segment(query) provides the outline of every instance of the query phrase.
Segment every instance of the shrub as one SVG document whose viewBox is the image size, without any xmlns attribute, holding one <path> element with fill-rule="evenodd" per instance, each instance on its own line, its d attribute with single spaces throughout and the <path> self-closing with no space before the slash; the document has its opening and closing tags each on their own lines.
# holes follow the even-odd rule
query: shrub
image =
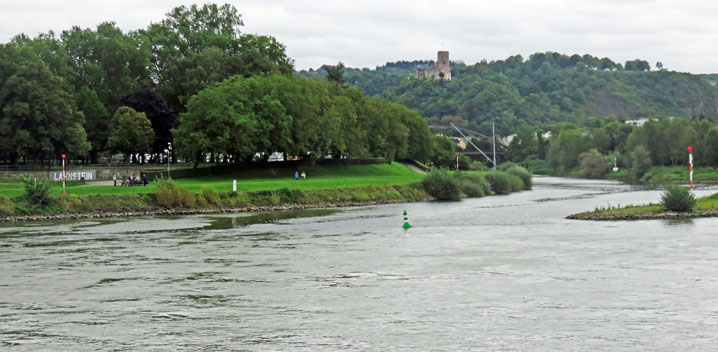
<svg viewBox="0 0 718 352">
<path fill-rule="evenodd" d="M 480 185 L 472 183 L 468 181 L 464 180 L 462 180 L 461 185 L 461 192 L 465 195 L 470 198 L 476 198 L 485 196 L 483 189 Z"/>
<path fill-rule="evenodd" d="M 496 194 L 500 194 L 503 195 L 511 193 L 511 185 L 507 174 L 502 172 L 491 172 L 487 174 L 486 173 L 485 178 L 491 186 L 492 191 Z"/>
<path fill-rule="evenodd" d="M 553 171 L 550 164 L 547 160 L 541 160 L 533 159 L 535 160 L 530 160 L 526 162 L 527 170 L 532 174 L 545 175 L 550 175 Z"/>
<path fill-rule="evenodd" d="M 25 194 L 26 199 L 30 205 L 43 206 L 47 206 L 53 204 L 55 200 L 50 194 L 52 186 L 51 181 L 44 179 L 38 179 L 37 177 L 30 175 L 20 175 L 19 178 L 24 184 Z"/>
<path fill-rule="evenodd" d="M 10 198 L 0 195 L 0 215 L 6 216 L 10 216 L 14 215 L 14 211 L 15 205 L 13 201 Z"/>
<path fill-rule="evenodd" d="M 433 197 L 440 200 L 449 200 L 456 201 L 460 199 L 461 192 L 458 180 L 447 170 L 438 169 L 434 169 L 423 178 L 421 182 L 426 192 Z"/>
<path fill-rule="evenodd" d="M 474 161 L 470 163 L 469 170 L 476 171 L 489 171 L 489 167 L 488 167 L 483 163 L 476 161 Z"/>
<path fill-rule="evenodd" d="M 505 163 L 498 165 L 496 169 L 498 171 L 506 171 L 511 168 L 518 165 L 512 162 L 505 162 Z"/>
<path fill-rule="evenodd" d="M 468 197 L 482 197 L 491 194 L 491 186 L 485 179 L 480 176 L 471 174 L 461 174 L 461 191 Z"/>
<path fill-rule="evenodd" d="M 194 196 L 189 193 L 186 189 L 182 187 L 174 181 L 170 179 L 163 179 L 156 179 L 155 192 L 155 196 L 157 204 L 166 208 L 170 208 L 184 206 L 193 206 L 195 202 Z"/>
<path fill-rule="evenodd" d="M 210 187 L 203 187 L 201 190 L 201 194 L 204 199 L 207 203 L 212 204 L 219 204 L 219 201 L 220 197 L 217 191 Z"/>
<path fill-rule="evenodd" d="M 78 195 L 74 194 L 67 194 L 59 197 L 58 202 L 60 207 L 63 212 L 70 212 L 77 211 L 80 205 L 81 205 L 81 201 Z"/>
<path fill-rule="evenodd" d="M 526 188 L 522 180 L 518 176 L 511 174 L 506 174 L 507 178 L 509 182 L 510 192 L 518 192 Z"/>
<path fill-rule="evenodd" d="M 531 189 L 532 187 L 532 175 L 524 168 L 520 166 L 513 166 L 507 170 L 507 172 L 520 178 L 523 183 L 524 187 L 524 189 Z"/>
<path fill-rule="evenodd" d="M 665 209 L 670 211 L 685 212 L 691 211 L 695 208 L 696 200 L 691 191 L 687 188 L 676 185 L 669 185 L 662 196 L 662 204 Z"/>
</svg>

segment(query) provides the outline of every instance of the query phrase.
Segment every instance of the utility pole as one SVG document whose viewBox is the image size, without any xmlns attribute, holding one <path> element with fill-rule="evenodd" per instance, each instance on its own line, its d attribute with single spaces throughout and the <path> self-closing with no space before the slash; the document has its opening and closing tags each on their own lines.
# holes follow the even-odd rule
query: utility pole
<svg viewBox="0 0 718 352">
<path fill-rule="evenodd" d="M 492 122 L 492 135 L 493 155 L 493 171 L 496 171 L 496 148 L 495 144 L 496 140 L 495 131 L 495 124 L 496 123 Z"/>
</svg>

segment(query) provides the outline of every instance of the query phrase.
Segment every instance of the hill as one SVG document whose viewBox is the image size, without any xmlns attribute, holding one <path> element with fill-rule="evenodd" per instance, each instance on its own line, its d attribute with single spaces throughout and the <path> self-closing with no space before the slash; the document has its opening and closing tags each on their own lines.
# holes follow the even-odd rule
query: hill
<svg viewBox="0 0 718 352">
<path fill-rule="evenodd" d="M 695 75 L 662 69 L 650 71 L 650 65 L 644 60 L 629 61 L 623 64 L 614 62 L 608 58 L 599 58 L 588 55 L 569 56 L 552 52 L 532 54 L 527 60 L 518 55 L 502 60 L 488 62 L 484 61 L 471 65 L 454 62 L 452 72 L 453 80 L 447 84 L 426 79 L 418 80 L 413 78 L 414 66 L 433 63 L 429 61 L 404 61 L 368 69 L 344 68 L 344 81 L 360 88 L 368 95 L 378 95 L 417 110 L 432 123 L 447 120 L 463 122 L 468 128 L 488 133 L 492 120 L 496 122 L 497 133 L 504 135 L 512 133 L 522 124 L 545 129 L 556 122 L 565 121 L 586 125 L 593 118 L 615 116 L 621 119 L 673 116 L 694 119 L 706 118 L 718 122 L 718 88 L 715 83 L 718 75 Z M 297 72 L 298 75 L 319 77 L 326 73 L 324 66 L 317 70 Z"/>
</svg>

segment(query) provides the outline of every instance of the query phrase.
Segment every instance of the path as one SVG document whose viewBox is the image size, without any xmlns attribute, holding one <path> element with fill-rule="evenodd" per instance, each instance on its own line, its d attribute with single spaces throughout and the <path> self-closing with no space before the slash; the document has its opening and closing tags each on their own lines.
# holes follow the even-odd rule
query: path
<svg viewBox="0 0 718 352">
<path fill-rule="evenodd" d="M 411 169 L 416 172 L 422 174 L 426 174 L 426 172 L 419 168 L 419 167 L 412 163 L 401 163 L 403 164 Z"/>
</svg>

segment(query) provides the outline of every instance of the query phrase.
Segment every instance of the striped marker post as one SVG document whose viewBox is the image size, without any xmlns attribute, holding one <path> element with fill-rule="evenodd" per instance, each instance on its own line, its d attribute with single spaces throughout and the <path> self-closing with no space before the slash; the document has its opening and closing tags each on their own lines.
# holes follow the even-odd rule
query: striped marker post
<svg viewBox="0 0 718 352">
<path fill-rule="evenodd" d="M 689 158 L 689 166 L 690 184 L 690 188 L 692 191 L 693 187 L 693 161 L 692 150 L 692 146 L 688 146 Z"/>
</svg>

